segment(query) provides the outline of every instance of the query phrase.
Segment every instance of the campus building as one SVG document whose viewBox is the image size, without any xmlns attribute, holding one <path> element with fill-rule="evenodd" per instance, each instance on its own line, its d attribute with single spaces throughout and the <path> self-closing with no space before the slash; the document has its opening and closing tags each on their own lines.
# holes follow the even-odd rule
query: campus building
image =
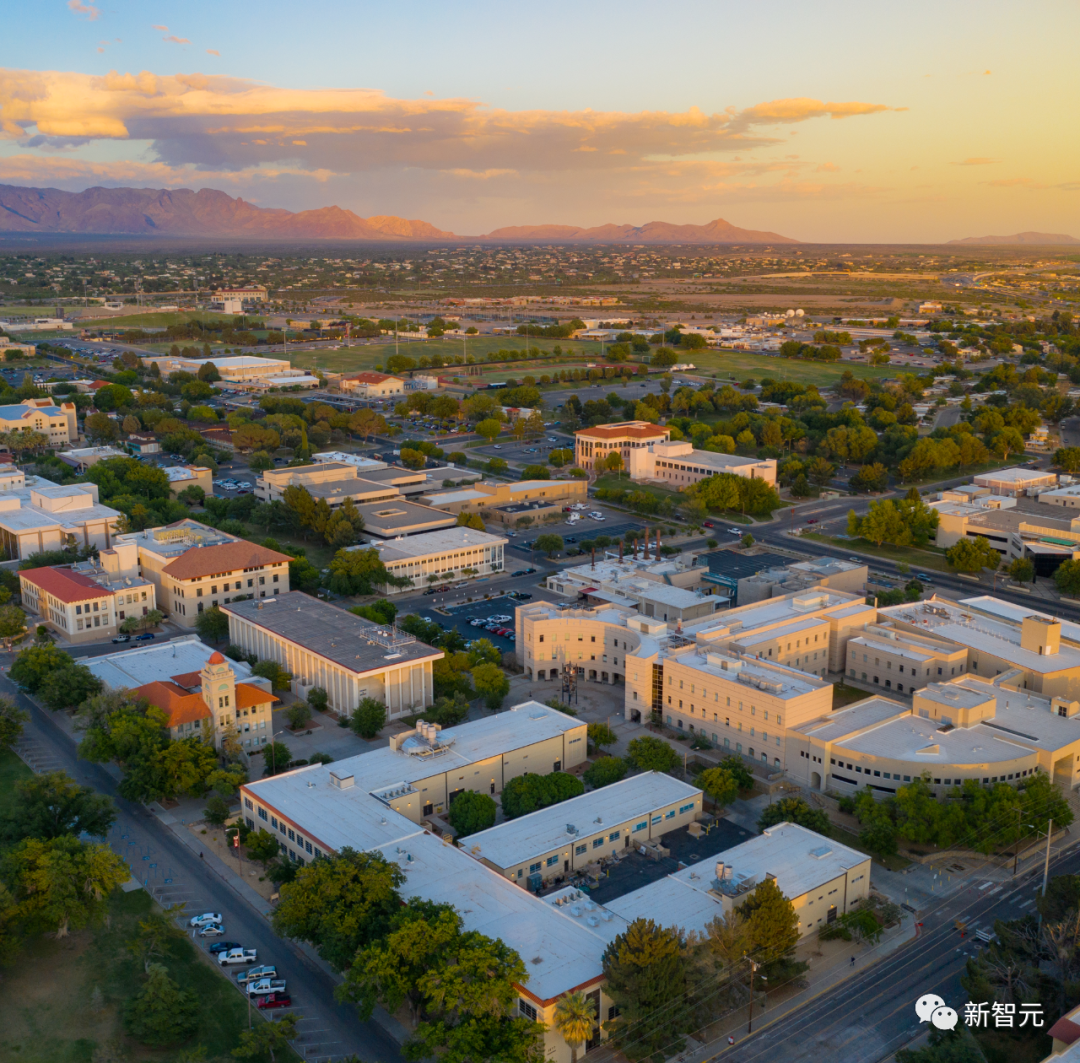
<svg viewBox="0 0 1080 1063">
<path fill-rule="evenodd" d="M 384 502 L 359 504 L 355 508 L 364 520 L 364 533 L 370 537 L 386 539 L 416 535 L 455 527 L 457 522 L 454 516 L 434 507 L 398 497 Z"/>
<path fill-rule="evenodd" d="M 1008 469 L 993 471 L 974 476 L 974 482 L 976 486 L 988 488 L 992 495 L 1016 497 L 1043 488 L 1054 486 L 1058 481 L 1057 474 L 1041 470 L 1022 467 L 1016 467 Z"/>
<path fill-rule="evenodd" d="M 176 740 L 199 736 L 211 741 L 218 750 L 227 738 L 235 740 L 249 756 L 272 740 L 271 708 L 279 699 L 272 694 L 270 680 L 252 675 L 248 662 L 228 660 L 192 635 L 162 644 L 139 645 L 113 654 L 79 659 L 110 690 L 132 690 L 165 712 L 171 737 Z"/>
<path fill-rule="evenodd" d="M 222 382 L 235 383 L 253 382 L 269 377 L 294 375 L 292 365 L 287 359 L 248 356 L 178 357 L 164 354 L 140 358 L 145 368 L 156 362 L 163 377 L 175 371 L 197 374 L 203 365 L 210 364 L 217 369 Z"/>
<path fill-rule="evenodd" d="M 425 501 L 430 505 L 450 513 L 482 513 L 486 519 L 512 526 L 523 514 L 540 521 L 551 514 L 560 514 L 567 504 L 588 502 L 587 482 L 583 480 L 525 480 L 512 483 L 482 482 L 428 494 Z"/>
<path fill-rule="evenodd" d="M 274 660 L 293 675 L 292 691 L 302 698 L 315 686 L 327 690 L 330 708 L 348 717 L 362 700 L 369 697 L 384 703 L 391 720 L 416 712 L 433 702 L 432 663 L 444 655 L 442 650 L 432 648 L 393 628 L 385 628 L 325 602 L 298 592 L 286 592 L 264 599 L 235 600 L 222 606 L 229 619 L 229 642 L 265 660 Z"/>
<path fill-rule="evenodd" d="M 508 539 L 466 527 L 455 526 L 427 533 L 371 543 L 370 547 L 356 547 L 352 549 L 375 549 L 388 572 L 393 576 L 409 578 L 412 582 L 409 586 L 400 588 L 387 585 L 382 592 L 388 595 L 411 593 L 414 589 L 438 582 L 455 582 L 503 572 L 504 568 L 504 552 Z"/>
<path fill-rule="evenodd" d="M 256 480 L 254 494 L 261 502 L 280 501 L 289 486 L 303 487 L 316 501 L 323 500 L 333 509 L 339 507 L 348 499 L 355 503 L 381 502 L 401 498 L 399 490 L 392 483 L 381 483 L 361 477 L 357 465 L 341 462 L 324 462 L 316 464 L 291 468 L 267 469 Z"/>
<path fill-rule="evenodd" d="M 60 485 L 40 477 L 26 475 L 15 466 L 2 466 L 0 470 L 0 540 L 6 560 L 25 559 L 35 553 L 72 546 L 105 549 L 113 544 L 122 513 L 99 503 L 98 485 L 91 483 Z"/>
<path fill-rule="evenodd" d="M 851 793 L 864 788 L 881 797 L 892 796 L 901 785 L 925 776 L 936 795 L 945 796 L 951 788 L 970 781 L 989 786 L 1001 782 L 1017 784 L 1042 770 L 1068 791 L 1080 780 L 1080 702 L 1042 696 L 968 675 L 948 682 L 932 682 L 915 693 L 910 707 L 877 695 L 795 728 L 790 738 L 789 774 L 811 788 Z"/>
<path fill-rule="evenodd" d="M 81 474 L 100 461 L 111 458 L 129 457 L 124 451 L 108 446 L 98 446 L 62 451 L 56 455 L 62 462 L 72 468 L 77 474 Z"/>
<path fill-rule="evenodd" d="M 362 399 L 386 399 L 404 395 L 406 390 L 405 381 L 399 377 L 372 371 L 365 371 L 340 377 L 338 387 L 344 392 Z"/>
<path fill-rule="evenodd" d="M 695 449 L 691 442 L 665 440 L 630 449 L 627 467 L 630 479 L 636 481 L 653 481 L 681 490 L 717 474 L 729 474 L 763 480 L 771 486 L 776 486 L 777 464 L 775 459 L 759 459 Z"/>
<path fill-rule="evenodd" d="M 663 773 L 646 772 L 470 835 L 463 848 L 474 858 L 519 885 L 535 890 L 553 879 L 579 872 L 600 860 L 624 854 L 634 846 L 659 838 L 665 833 L 688 825 L 700 818 L 702 811 L 702 790 Z"/>
<path fill-rule="evenodd" d="M 56 448 L 67 447 L 78 441 L 77 411 L 73 402 L 63 402 L 57 405 L 51 399 L 28 398 L 17 404 L 0 406 L 0 423 L 4 432 L 27 431 L 39 432 L 47 438 L 49 447 Z"/>
<path fill-rule="evenodd" d="M 101 641 L 115 637 L 125 619 L 143 617 L 157 608 L 154 584 L 139 575 L 135 548 L 129 544 L 116 543 L 113 548 L 101 550 L 97 561 L 85 561 L 73 566 L 45 567 L 18 571 L 23 608 L 68 641 L 74 643 Z"/>
<path fill-rule="evenodd" d="M 598 474 L 604 471 L 603 463 L 612 451 L 620 454 L 623 469 L 629 468 L 631 452 L 670 439 L 670 429 L 645 421 L 630 421 L 581 429 L 575 432 L 575 465 L 589 472 Z"/>
<path fill-rule="evenodd" d="M 169 480 L 171 497 L 175 497 L 190 487 L 199 487 L 207 497 L 213 495 L 213 482 L 212 471 L 207 467 L 192 465 L 161 467 Z"/>
<path fill-rule="evenodd" d="M 289 592 L 289 556 L 185 518 L 172 525 L 121 535 L 117 542 L 134 544 L 137 548 L 140 573 L 155 585 L 158 607 L 181 627 L 193 628 L 199 614 L 209 608 L 245 598 L 263 598 Z"/>
</svg>

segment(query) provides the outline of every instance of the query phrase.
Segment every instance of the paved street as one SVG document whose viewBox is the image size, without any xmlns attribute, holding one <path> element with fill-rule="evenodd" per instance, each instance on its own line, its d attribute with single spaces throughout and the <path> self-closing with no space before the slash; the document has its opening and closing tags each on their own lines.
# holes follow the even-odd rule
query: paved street
<svg viewBox="0 0 1080 1063">
<path fill-rule="evenodd" d="M 208 910 L 222 913 L 228 938 L 258 950 L 259 962 L 275 963 L 295 1002 L 291 1010 L 300 1016 L 300 1035 L 295 1045 L 303 1058 L 322 1061 L 336 1060 L 355 1052 L 365 1061 L 392 1063 L 401 1059 L 396 1042 L 376 1023 L 361 1023 L 352 1007 L 335 1004 L 333 994 L 336 980 L 304 950 L 274 934 L 265 913 L 266 906 L 251 889 L 238 891 L 216 870 L 217 860 L 184 843 L 187 839 L 169 829 L 169 814 L 158 815 L 118 796 L 114 774 L 104 767 L 77 760 L 74 744 L 55 719 L 35 707 L 6 676 L 0 679 L 0 691 L 32 713 L 19 752 L 37 771 L 64 770 L 79 782 L 111 796 L 117 803 L 118 818 L 106 841 L 131 864 L 134 876 L 164 905 L 183 903 L 189 915 Z M 203 949 L 210 943 L 195 939 Z"/>
</svg>

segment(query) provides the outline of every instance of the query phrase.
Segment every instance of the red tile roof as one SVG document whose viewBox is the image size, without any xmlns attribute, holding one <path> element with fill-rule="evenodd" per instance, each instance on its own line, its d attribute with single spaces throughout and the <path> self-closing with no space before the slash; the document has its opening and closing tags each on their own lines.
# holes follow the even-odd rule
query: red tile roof
<svg viewBox="0 0 1080 1063">
<path fill-rule="evenodd" d="M 242 709 L 277 702 L 279 698 L 254 684 L 238 683 L 236 687 L 236 706 Z"/>
<path fill-rule="evenodd" d="M 93 599 L 112 598 L 112 593 L 84 575 L 62 567 L 45 567 L 18 572 L 21 578 L 63 602 L 69 604 Z"/>
<path fill-rule="evenodd" d="M 193 547 L 166 565 L 162 571 L 178 580 L 194 579 L 212 575 L 229 573 L 279 563 L 287 563 L 292 559 L 288 556 L 245 540 L 204 547 Z"/>
<path fill-rule="evenodd" d="M 667 436 L 669 429 L 656 425 L 601 425 L 577 430 L 575 435 L 579 437 L 606 439 L 617 439 L 621 438 L 638 439 L 659 439 Z"/>
<path fill-rule="evenodd" d="M 173 728 L 185 723 L 194 722 L 211 717 L 210 711 L 200 694 L 191 693 L 174 683 L 156 681 L 136 688 L 135 693 L 144 697 L 165 712 L 168 718 L 168 727 Z"/>
<path fill-rule="evenodd" d="M 1080 1025 L 1067 1017 L 1062 1017 L 1052 1026 L 1048 1032 L 1053 1039 L 1062 1042 L 1067 1045 L 1071 1045 L 1080 1039 Z"/>
<path fill-rule="evenodd" d="M 201 688 L 202 681 L 200 672 L 196 671 L 173 676 L 171 678 L 172 682 L 183 688 L 189 689 L 197 687 Z"/>
<path fill-rule="evenodd" d="M 389 380 L 402 380 L 390 374 L 386 374 L 370 371 L 365 371 L 348 375 L 342 378 L 345 380 L 355 381 L 359 383 L 376 384 Z"/>
</svg>

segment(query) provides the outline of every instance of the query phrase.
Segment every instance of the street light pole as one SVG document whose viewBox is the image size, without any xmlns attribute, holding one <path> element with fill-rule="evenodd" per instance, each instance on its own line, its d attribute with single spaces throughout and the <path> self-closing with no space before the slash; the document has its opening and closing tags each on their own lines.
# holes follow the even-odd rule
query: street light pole
<svg viewBox="0 0 1080 1063">
<path fill-rule="evenodd" d="M 1044 875 L 1042 889 L 1042 895 L 1045 897 L 1047 891 L 1050 854 L 1053 821 L 1051 817 L 1048 823 L 1047 838 L 1047 844 L 1044 867 Z"/>
<path fill-rule="evenodd" d="M 749 1001 L 748 1034 L 752 1033 L 753 1004 L 754 1000 L 754 975 L 759 966 L 750 958 L 750 997 Z"/>
</svg>

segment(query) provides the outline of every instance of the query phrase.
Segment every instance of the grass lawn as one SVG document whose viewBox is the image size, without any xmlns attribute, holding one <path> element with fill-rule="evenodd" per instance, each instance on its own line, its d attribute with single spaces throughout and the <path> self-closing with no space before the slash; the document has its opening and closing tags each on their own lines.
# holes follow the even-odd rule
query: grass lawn
<svg viewBox="0 0 1080 1063">
<path fill-rule="evenodd" d="M 764 375 L 776 380 L 786 380 L 819 387 L 832 386 L 848 369 L 855 377 L 869 380 L 896 377 L 898 370 L 895 366 L 874 367 L 860 363 L 838 362 L 826 363 L 767 356 L 732 350 L 687 351 L 685 359 L 695 365 L 699 375 L 717 375 L 723 382 L 730 378 L 740 381 L 751 377 L 759 381 Z"/>
<path fill-rule="evenodd" d="M 162 960 L 175 980 L 198 996 L 201 1007 L 201 1027 L 188 1045 L 168 1050 L 152 1050 L 130 1041 L 122 1032 L 123 1003 L 140 989 L 141 964 L 125 947 L 136 931 L 138 921 L 152 911 L 155 904 L 142 889 L 128 893 L 117 891 L 110 900 L 108 922 L 96 928 L 77 932 L 64 939 L 40 938 L 30 943 L 4 978 L 4 1021 L 0 1034 L 0 1063 L 91 1063 L 93 1059 L 174 1061 L 187 1049 L 204 1046 L 207 1060 L 228 1059 L 248 1021 L 244 998 L 200 956 L 197 949 L 187 937 L 172 942 Z M 278 1058 L 297 1059 L 290 1051 Z"/>
<path fill-rule="evenodd" d="M 861 844 L 857 835 L 835 824 L 831 824 L 830 832 L 833 839 L 858 851 L 872 856 L 874 860 L 890 871 L 900 871 L 910 866 L 911 861 L 898 855 L 881 858 L 874 854 L 867 848 Z"/>
<path fill-rule="evenodd" d="M 912 547 L 899 547 L 887 544 L 876 545 L 863 539 L 841 539 L 810 532 L 804 532 L 802 537 L 852 551 L 856 554 L 871 555 L 895 562 L 906 562 L 912 567 L 912 574 L 923 569 L 949 573 L 953 571 L 946 560 L 943 552 L 933 548 L 920 549 Z"/>
<path fill-rule="evenodd" d="M 596 479 L 595 484 L 596 488 L 630 490 L 638 491 L 653 495 L 658 498 L 679 498 L 679 493 L 656 485 L 636 483 L 624 475 L 610 473 Z"/>
<path fill-rule="evenodd" d="M 235 324 L 237 319 L 232 315 L 221 314 L 204 311 L 176 311 L 155 313 L 137 313 L 123 316 L 82 319 L 77 323 L 83 327 L 93 329 L 134 328 L 153 327 L 164 328 L 170 325 L 184 324 L 194 320 L 203 321 L 228 321 Z M 189 344 L 193 341 L 185 341 Z"/>
</svg>

